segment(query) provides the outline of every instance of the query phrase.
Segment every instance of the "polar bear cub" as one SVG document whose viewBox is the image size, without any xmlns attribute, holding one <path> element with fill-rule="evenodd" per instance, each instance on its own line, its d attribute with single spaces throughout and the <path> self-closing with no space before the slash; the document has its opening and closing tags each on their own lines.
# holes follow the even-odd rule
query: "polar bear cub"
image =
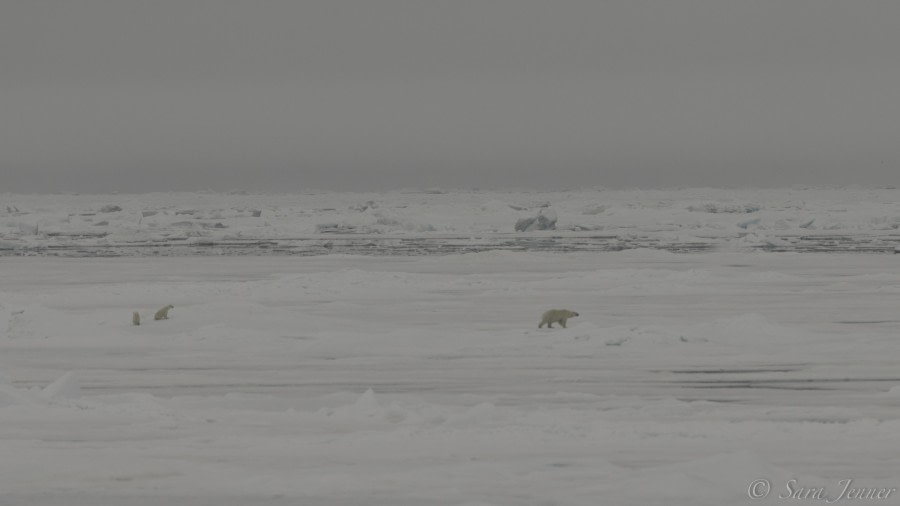
<svg viewBox="0 0 900 506">
<path fill-rule="evenodd" d="M 168 312 L 169 310 L 174 308 L 174 306 L 172 305 L 167 305 L 156 312 L 154 318 L 156 320 L 168 319 Z"/>
<path fill-rule="evenodd" d="M 552 309 L 543 313 L 539 328 L 546 324 L 548 328 L 552 328 L 552 323 L 559 322 L 562 327 L 566 329 L 566 321 L 570 318 L 579 316 L 579 313 L 564 309 Z"/>
</svg>

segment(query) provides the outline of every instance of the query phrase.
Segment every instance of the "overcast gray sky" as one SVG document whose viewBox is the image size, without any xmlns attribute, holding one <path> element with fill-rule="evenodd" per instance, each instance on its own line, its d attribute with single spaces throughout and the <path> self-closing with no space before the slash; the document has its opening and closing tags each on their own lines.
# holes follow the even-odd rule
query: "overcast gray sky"
<svg viewBox="0 0 900 506">
<path fill-rule="evenodd" d="M 12 0 L 0 2 L 0 191 L 129 191 L 232 189 L 295 191 L 315 189 L 360 190 L 420 187 L 621 187 L 900 184 L 900 2 L 857 0 L 625 0 L 621 1 L 509 0 L 172 0 Z"/>
</svg>

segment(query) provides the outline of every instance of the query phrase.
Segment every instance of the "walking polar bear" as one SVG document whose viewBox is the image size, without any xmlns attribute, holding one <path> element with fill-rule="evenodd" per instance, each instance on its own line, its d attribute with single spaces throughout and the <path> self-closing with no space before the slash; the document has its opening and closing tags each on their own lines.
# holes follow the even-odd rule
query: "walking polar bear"
<svg viewBox="0 0 900 506">
<path fill-rule="evenodd" d="M 167 305 L 156 312 L 154 318 L 156 320 L 168 319 L 168 312 L 169 310 L 174 308 L 174 306 L 172 305 Z"/>
<path fill-rule="evenodd" d="M 548 328 L 552 328 L 552 323 L 559 322 L 562 327 L 566 329 L 566 321 L 570 318 L 579 316 L 579 313 L 564 309 L 552 309 L 543 313 L 539 328 L 541 328 L 546 324 Z"/>
</svg>

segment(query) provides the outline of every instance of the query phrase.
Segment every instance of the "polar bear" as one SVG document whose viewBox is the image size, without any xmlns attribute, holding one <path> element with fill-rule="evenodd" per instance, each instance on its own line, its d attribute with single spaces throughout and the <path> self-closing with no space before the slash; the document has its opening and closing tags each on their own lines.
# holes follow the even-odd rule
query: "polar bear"
<svg viewBox="0 0 900 506">
<path fill-rule="evenodd" d="M 539 328 L 546 324 L 548 328 L 552 328 L 552 323 L 559 322 L 563 328 L 566 328 L 566 321 L 570 318 L 579 316 L 579 313 L 564 309 L 552 309 L 543 313 Z"/>
<path fill-rule="evenodd" d="M 156 312 L 154 318 L 156 320 L 168 319 L 168 312 L 169 310 L 174 308 L 174 306 L 172 305 L 167 305 Z"/>
</svg>

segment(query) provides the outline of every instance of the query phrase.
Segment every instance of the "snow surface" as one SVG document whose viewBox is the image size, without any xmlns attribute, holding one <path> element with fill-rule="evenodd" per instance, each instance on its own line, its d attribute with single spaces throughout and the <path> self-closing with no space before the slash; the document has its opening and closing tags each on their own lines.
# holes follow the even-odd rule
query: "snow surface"
<svg viewBox="0 0 900 506">
<path fill-rule="evenodd" d="M 900 376 L 896 358 L 900 273 L 895 255 L 750 252 L 725 247 L 730 239 L 718 251 L 688 254 L 646 249 L 596 253 L 486 251 L 466 254 L 403 256 L 195 256 L 92 258 L 10 255 L 0 260 L 0 504 L 57 505 L 524 505 L 746 505 L 753 480 L 768 479 L 773 489 L 764 503 L 778 503 L 790 479 L 805 487 L 823 487 L 836 499 L 846 478 L 863 487 L 900 488 Z M 162 221 L 188 205 L 186 194 L 147 196 L 171 208 L 147 211 L 140 196 L 17 196 L 0 202 L 24 226 L 6 228 L 6 243 L 57 240 L 28 234 L 31 226 L 46 230 L 58 214 L 73 214 L 68 226 L 88 207 L 125 238 L 143 232 L 126 228 L 122 212 Z M 717 201 L 698 189 L 700 211 L 683 208 L 685 191 L 634 200 L 634 215 L 648 231 L 654 215 L 696 216 L 710 227 L 725 218 L 735 230 L 754 213 L 764 213 L 758 226 L 774 224 L 773 197 Z M 339 225 L 397 199 L 437 199 L 425 211 L 392 214 L 394 221 L 467 231 L 478 229 L 472 203 L 484 193 L 441 207 L 444 194 L 362 195 L 342 195 Z M 226 229 L 252 233 L 251 220 L 271 219 L 274 226 L 313 233 L 325 210 L 301 221 L 286 197 L 194 194 L 195 215 L 240 207 L 245 215 L 220 218 Z M 549 200 L 562 226 L 575 216 L 588 221 L 629 209 L 625 199 L 567 200 L 523 193 L 488 202 L 487 220 L 511 229 L 520 214 L 533 213 Z M 825 222 L 842 194 L 819 192 L 789 226 Z M 869 215 L 892 212 L 893 203 L 870 200 L 845 203 L 844 224 L 872 223 Z M 567 329 L 537 329 L 542 311 L 556 307 L 578 311 Z M 683 211 L 648 211 L 666 195 Z M 153 321 L 155 310 L 172 303 L 169 320 Z M 132 311 L 140 311 L 142 326 L 132 326 Z M 99 215 L 103 205 L 123 208 Z"/>
</svg>

